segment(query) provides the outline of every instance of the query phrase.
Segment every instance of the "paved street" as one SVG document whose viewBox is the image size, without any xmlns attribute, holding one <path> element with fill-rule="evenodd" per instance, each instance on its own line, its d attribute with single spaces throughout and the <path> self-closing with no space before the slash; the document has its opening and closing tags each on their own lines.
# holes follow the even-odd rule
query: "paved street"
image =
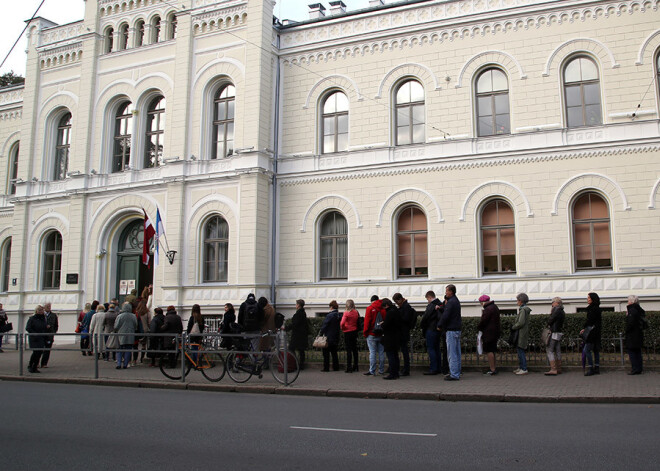
<svg viewBox="0 0 660 471">
<path fill-rule="evenodd" d="M 347 374 L 342 371 L 325 373 L 320 372 L 318 365 L 302 371 L 298 380 L 289 388 L 281 387 L 267 371 L 261 379 L 254 377 L 244 385 L 237 385 L 227 376 L 218 383 L 211 383 L 205 380 L 200 372 L 192 371 L 186 380 L 186 384 L 165 378 L 158 369 L 143 365 L 125 370 L 115 370 L 114 363 L 99 361 L 99 383 L 138 386 L 200 389 L 287 394 L 356 397 L 487 401 L 602 402 L 660 403 L 660 373 L 651 371 L 639 376 L 628 376 L 623 369 L 604 369 L 602 375 L 584 378 L 581 369 L 575 369 L 556 377 L 546 377 L 539 371 L 522 377 L 513 375 L 510 371 L 503 371 L 495 377 L 484 376 L 479 371 L 467 370 L 459 382 L 444 382 L 441 376 L 423 376 L 421 370 L 413 372 L 412 376 L 395 381 L 383 381 L 380 376 L 366 377 L 359 373 Z M 73 351 L 53 351 L 49 368 L 36 375 L 25 372 L 25 378 L 43 381 L 61 381 L 94 382 L 94 360 Z M 18 353 L 7 349 L 5 354 L 0 354 L 0 377 L 18 379 Z"/>
<path fill-rule="evenodd" d="M 656 469 L 660 454 L 657 444 L 660 409 L 654 405 L 525 404 L 425 402 L 302 397 L 125 388 L 2 381 L 0 394 L 5 404 L 0 435 L 3 452 L 3 470 L 44 469 L 161 469 L 285 469 L 289 470 L 388 469 L 581 469 L 585 470 Z"/>
</svg>

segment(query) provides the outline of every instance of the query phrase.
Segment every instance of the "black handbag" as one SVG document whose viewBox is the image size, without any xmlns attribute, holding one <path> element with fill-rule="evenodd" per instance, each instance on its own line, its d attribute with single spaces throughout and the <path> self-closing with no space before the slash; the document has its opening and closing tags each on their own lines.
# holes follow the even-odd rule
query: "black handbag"
<svg viewBox="0 0 660 471">
<path fill-rule="evenodd" d="M 3 326 L 2 331 L 3 333 L 10 332 L 12 329 L 13 331 L 13 325 L 10 321 Z"/>
<path fill-rule="evenodd" d="M 586 343 L 590 342 L 588 341 L 589 337 L 595 326 L 587 326 L 583 331 L 581 335 L 582 340 Z"/>
<path fill-rule="evenodd" d="M 519 337 L 519 330 L 511 330 L 508 340 L 509 345 L 513 346 L 517 346 L 518 341 Z"/>
</svg>

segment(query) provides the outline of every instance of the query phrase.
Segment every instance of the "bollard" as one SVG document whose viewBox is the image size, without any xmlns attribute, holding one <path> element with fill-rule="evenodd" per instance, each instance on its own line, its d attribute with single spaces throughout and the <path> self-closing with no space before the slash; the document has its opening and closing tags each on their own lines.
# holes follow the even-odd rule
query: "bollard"
<svg viewBox="0 0 660 471">
<path fill-rule="evenodd" d="M 98 355 L 99 351 L 98 348 L 98 344 L 100 337 L 98 332 L 95 332 L 94 347 L 94 357 L 95 371 L 94 378 L 97 379 L 99 378 L 99 372 Z"/>
<path fill-rule="evenodd" d="M 279 345 L 283 340 L 284 346 L 284 363 L 285 383 L 285 387 L 289 387 L 288 376 L 288 348 L 285 334 L 282 334 L 278 333 L 278 347 L 277 351 L 279 356 L 279 349 L 280 345 Z"/>
<path fill-rule="evenodd" d="M 18 333 L 20 334 L 17 334 L 17 340 L 19 355 L 19 376 L 23 376 L 24 372 L 23 370 L 24 366 L 23 364 L 24 358 L 24 354 L 23 343 L 24 339 L 22 333 Z"/>
<path fill-rule="evenodd" d="M 182 383 L 185 383 L 185 355 L 184 350 L 185 338 L 186 334 L 182 332 L 181 337 L 180 347 L 181 353 L 181 374 L 182 372 L 181 379 Z"/>
<path fill-rule="evenodd" d="M 619 332 L 619 338 L 621 357 L 621 364 L 624 368 L 625 367 L 625 363 L 623 345 L 623 339 L 622 334 L 623 333 Z"/>
</svg>

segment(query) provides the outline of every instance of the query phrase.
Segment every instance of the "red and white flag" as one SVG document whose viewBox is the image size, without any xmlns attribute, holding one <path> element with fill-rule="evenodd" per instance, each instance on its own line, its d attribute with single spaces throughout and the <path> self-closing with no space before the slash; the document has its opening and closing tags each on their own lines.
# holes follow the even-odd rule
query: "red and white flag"
<svg viewBox="0 0 660 471">
<path fill-rule="evenodd" d="M 155 234 L 155 229 L 149 218 L 143 209 L 144 215 L 144 227 L 143 250 L 142 261 L 144 265 L 149 265 L 150 261 L 150 257 L 149 253 L 150 243 Z"/>
</svg>

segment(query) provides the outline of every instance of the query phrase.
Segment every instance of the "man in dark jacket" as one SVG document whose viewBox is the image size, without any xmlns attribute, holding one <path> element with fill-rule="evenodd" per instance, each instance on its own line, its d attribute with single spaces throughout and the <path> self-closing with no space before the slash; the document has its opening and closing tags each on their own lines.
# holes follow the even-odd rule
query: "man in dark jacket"
<svg viewBox="0 0 660 471">
<path fill-rule="evenodd" d="M 395 293 L 392 298 L 398 307 L 401 318 L 401 342 L 400 347 L 403 358 L 403 368 L 400 374 L 402 376 L 410 376 L 410 354 L 409 350 L 410 342 L 410 331 L 416 327 L 417 313 L 403 296 L 401 293 Z"/>
<path fill-rule="evenodd" d="M 46 336 L 42 335 L 28 335 L 29 348 L 34 350 L 33 351 L 28 364 L 28 371 L 31 373 L 41 373 L 38 369 L 39 364 L 43 351 L 42 349 L 46 347 Z M 44 334 L 48 332 L 47 327 L 47 323 L 44 312 L 44 307 L 40 305 L 35 308 L 34 315 L 28 319 L 25 329 L 30 334 Z"/>
<path fill-rule="evenodd" d="M 446 299 L 444 311 L 441 316 L 438 328 L 445 331 L 447 346 L 447 352 L 449 360 L 450 373 L 444 379 L 448 381 L 459 381 L 461 372 L 461 357 L 460 342 L 462 325 L 461 310 L 460 302 L 456 296 L 456 287 L 452 284 L 446 286 L 445 295 Z"/>
<path fill-rule="evenodd" d="M 382 343 L 388 359 L 389 374 L 382 378 L 386 380 L 394 380 L 400 378 L 399 365 L 399 350 L 401 345 L 403 325 L 405 323 L 402 318 L 401 310 L 396 308 L 389 299 L 385 298 L 382 301 L 382 307 L 387 311 L 383 323 L 383 334 Z"/>
<path fill-rule="evenodd" d="M 254 294 L 250 292 L 244 302 L 240 305 L 238 319 L 238 323 L 246 334 L 254 335 L 256 337 L 251 337 L 250 340 L 254 351 L 259 351 L 260 337 L 255 335 L 261 335 L 261 327 L 264 322 L 264 311 L 257 301 Z"/>
<path fill-rule="evenodd" d="M 174 306 L 170 305 L 167 310 L 161 330 L 162 333 L 166 333 L 180 335 L 183 331 L 183 324 L 180 316 L 178 315 Z M 163 349 L 168 350 L 175 349 L 177 346 L 176 338 L 174 335 L 171 337 L 163 336 Z M 168 354 L 170 364 L 173 367 L 176 362 L 176 354 Z"/>
<path fill-rule="evenodd" d="M 289 346 L 289 350 L 298 352 L 299 368 L 300 370 L 304 369 L 305 357 L 305 351 L 308 346 L 308 337 L 309 333 L 306 313 L 304 307 L 305 301 L 301 299 L 296 301 L 296 311 L 292 318 L 291 323 L 284 330 L 292 332 Z"/>
<path fill-rule="evenodd" d="M 160 334 L 165 321 L 165 317 L 162 309 L 158 307 L 154 309 L 154 314 L 149 327 L 149 332 L 153 334 Z M 162 350 L 163 343 L 162 341 L 163 337 L 159 336 L 149 336 L 149 350 Z M 156 352 L 149 352 L 148 356 L 151 360 L 150 366 L 153 367 L 157 366 L 156 362 L 157 358 L 160 358 L 161 354 Z"/>
<path fill-rule="evenodd" d="M 430 365 L 429 371 L 425 372 L 424 375 L 438 375 L 441 371 L 441 366 L 442 358 L 446 359 L 446 355 L 442 355 L 442 351 L 440 347 L 441 332 L 438 331 L 438 321 L 443 309 L 442 302 L 438 299 L 433 291 L 428 291 L 425 296 L 427 300 L 428 304 L 422 317 L 420 324 L 421 329 L 425 336 Z"/>
<path fill-rule="evenodd" d="M 46 320 L 47 324 L 47 332 L 53 334 L 58 332 L 59 326 L 57 313 L 51 312 L 51 303 L 47 302 L 43 307 Z M 43 354 L 41 358 L 41 368 L 47 368 L 48 363 L 50 356 L 52 346 L 54 342 L 54 335 L 50 335 L 45 337 L 45 347 L 47 350 L 43 351 Z"/>
</svg>

